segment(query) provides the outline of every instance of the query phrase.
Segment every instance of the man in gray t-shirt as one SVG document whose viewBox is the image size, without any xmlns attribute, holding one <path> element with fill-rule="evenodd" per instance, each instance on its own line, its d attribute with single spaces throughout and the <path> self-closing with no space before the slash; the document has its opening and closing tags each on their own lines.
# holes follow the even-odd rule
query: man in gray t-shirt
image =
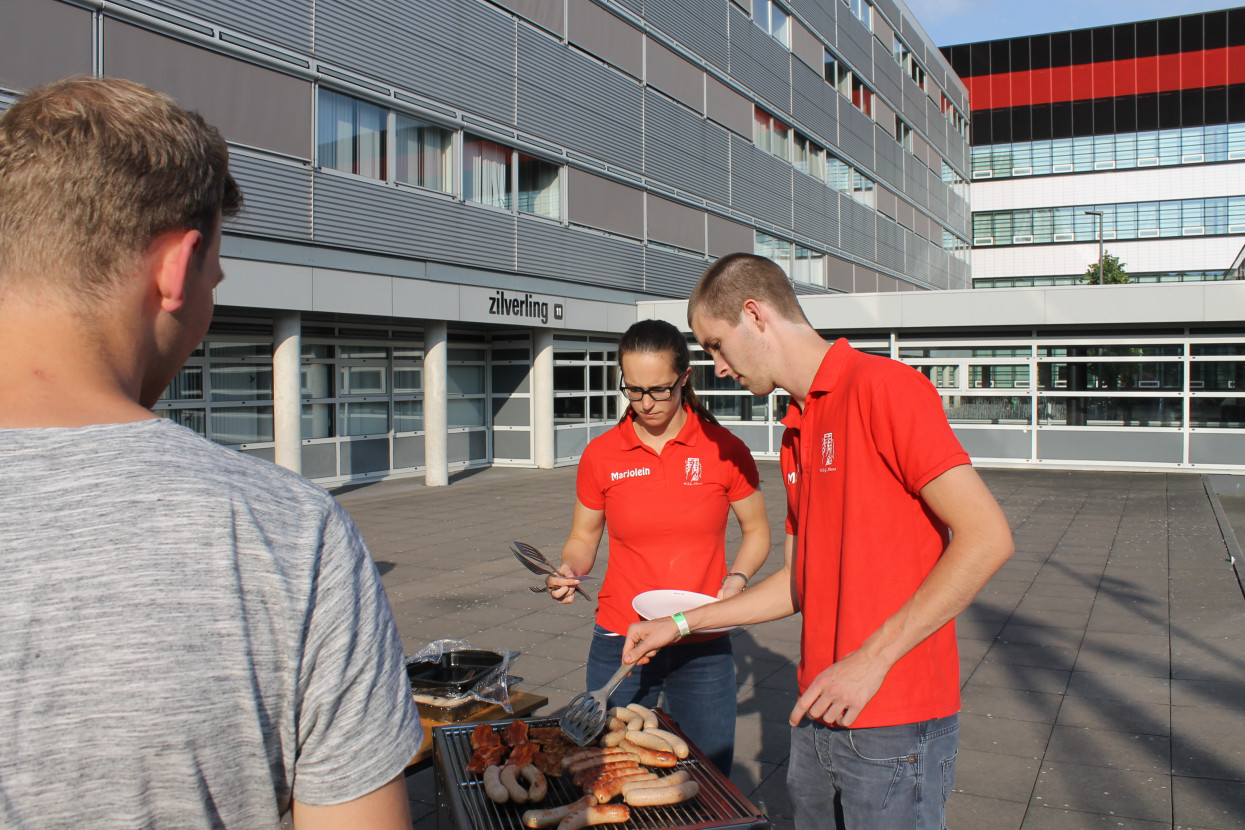
<svg viewBox="0 0 1245 830">
<path fill-rule="evenodd" d="M 374 566 L 352 521 L 328 493 L 291 473 L 222 448 L 150 413 L 150 407 L 206 332 L 219 279 L 220 223 L 242 205 L 220 133 L 170 99 L 131 82 L 79 78 L 33 90 L 0 116 L 0 355 L 0 633 L 0 828 L 277 827 L 288 812 L 295 827 L 410 827 L 402 770 L 420 746 L 421 729 L 406 679 L 402 646 Z"/>
</svg>

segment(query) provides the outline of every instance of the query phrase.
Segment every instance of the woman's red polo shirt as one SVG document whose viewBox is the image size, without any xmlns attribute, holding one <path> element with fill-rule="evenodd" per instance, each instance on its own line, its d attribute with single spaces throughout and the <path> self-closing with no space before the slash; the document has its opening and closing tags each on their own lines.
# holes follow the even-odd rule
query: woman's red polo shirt
<svg viewBox="0 0 1245 830">
<path fill-rule="evenodd" d="M 609 546 L 608 568 L 598 596 L 597 623 L 611 632 L 625 634 L 629 625 L 639 619 L 631 606 L 634 595 L 651 589 L 680 589 L 716 596 L 726 572 L 725 531 L 731 504 L 755 492 L 759 479 L 755 463 L 746 445 L 726 429 L 706 422 L 685 406 L 689 417 L 677 436 L 666 443 L 660 456 L 639 440 L 630 417 L 589 443 L 578 466 L 577 497 L 587 508 L 605 511 Z"/>
<path fill-rule="evenodd" d="M 802 412 L 793 404 L 785 417 L 781 461 L 788 501 L 787 532 L 797 536 L 794 577 L 803 617 L 799 687 L 801 694 L 822 670 L 853 651 L 914 593 L 943 553 L 949 538 L 948 528 L 928 511 L 918 495 L 926 484 L 953 467 L 971 463 L 947 422 L 939 395 L 924 375 L 897 361 L 856 351 L 842 338 L 833 344 L 820 366 Z M 959 668 L 954 623 L 949 622 L 893 665 L 879 691 L 854 722 L 853 727 L 891 726 L 947 716 L 959 711 Z"/>
</svg>

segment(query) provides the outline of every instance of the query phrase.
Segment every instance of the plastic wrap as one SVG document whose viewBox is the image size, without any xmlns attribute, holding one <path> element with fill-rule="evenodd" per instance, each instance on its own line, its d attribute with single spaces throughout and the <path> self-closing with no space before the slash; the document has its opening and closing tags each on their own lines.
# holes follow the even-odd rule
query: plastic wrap
<svg viewBox="0 0 1245 830">
<path fill-rule="evenodd" d="M 501 656 L 500 662 L 471 676 L 468 682 L 454 689 L 452 693 L 455 697 L 462 697 L 499 705 L 508 713 L 512 713 L 509 684 L 511 663 L 519 656 L 517 652 L 507 651 L 480 650 L 473 648 L 467 640 L 443 639 L 432 642 L 407 658 L 408 675 L 414 663 L 445 663 L 444 658 L 456 652 L 483 651 Z"/>
</svg>

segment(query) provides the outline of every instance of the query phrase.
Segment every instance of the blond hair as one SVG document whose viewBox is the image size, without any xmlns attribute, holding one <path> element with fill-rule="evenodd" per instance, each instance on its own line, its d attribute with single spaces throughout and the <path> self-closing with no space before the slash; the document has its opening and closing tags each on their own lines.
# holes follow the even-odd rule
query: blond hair
<svg viewBox="0 0 1245 830">
<path fill-rule="evenodd" d="M 242 206 L 241 192 L 228 170 L 228 148 L 221 134 L 196 113 L 184 110 L 168 96 L 126 80 L 77 77 L 60 80 L 28 92 L 0 116 L 0 289 L 19 281 L 37 289 L 45 286 L 75 299 L 104 297 L 133 270 L 156 236 L 171 230 L 198 231 L 210 237 L 222 217 L 235 215 Z"/>
<path fill-rule="evenodd" d="M 783 318 L 793 322 L 808 322 L 787 276 L 777 264 L 764 257 L 746 253 L 733 253 L 719 259 L 705 271 L 695 287 L 688 301 L 687 314 L 689 326 L 694 315 L 699 313 L 711 319 L 736 323 L 746 301 L 750 299 L 761 300 L 775 309 Z"/>
</svg>

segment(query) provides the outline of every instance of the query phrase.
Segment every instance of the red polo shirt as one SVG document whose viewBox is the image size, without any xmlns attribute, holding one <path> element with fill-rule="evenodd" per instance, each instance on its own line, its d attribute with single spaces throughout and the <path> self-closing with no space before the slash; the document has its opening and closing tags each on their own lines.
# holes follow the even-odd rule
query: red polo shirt
<svg viewBox="0 0 1245 830">
<path fill-rule="evenodd" d="M 924 376 L 898 361 L 859 352 L 841 338 L 830 348 L 815 377 L 803 410 L 791 405 L 785 418 L 781 460 L 788 500 L 787 532 L 798 536 L 794 562 L 796 587 L 803 618 L 799 686 L 801 694 L 822 670 L 853 651 L 913 594 L 943 553 L 949 538 L 948 528 L 927 510 L 918 494 L 925 485 L 949 469 L 970 462 L 947 422 L 939 395 Z M 854 728 L 898 725 L 951 715 L 959 710 L 959 668 L 954 623 L 949 622 L 893 665 L 877 694 L 854 722 Z"/>
<path fill-rule="evenodd" d="M 725 533 L 730 504 L 754 493 L 759 481 L 756 465 L 746 445 L 726 429 L 703 421 L 689 409 L 687 421 L 676 437 L 667 442 L 659 455 L 639 440 L 630 417 L 589 443 L 578 466 L 577 497 L 587 508 L 605 511 L 609 545 L 608 567 L 598 597 L 597 623 L 613 633 L 625 634 L 629 625 L 640 619 L 630 605 L 635 594 L 654 589 L 683 589 L 716 596 L 726 572 Z"/>
</svg>

